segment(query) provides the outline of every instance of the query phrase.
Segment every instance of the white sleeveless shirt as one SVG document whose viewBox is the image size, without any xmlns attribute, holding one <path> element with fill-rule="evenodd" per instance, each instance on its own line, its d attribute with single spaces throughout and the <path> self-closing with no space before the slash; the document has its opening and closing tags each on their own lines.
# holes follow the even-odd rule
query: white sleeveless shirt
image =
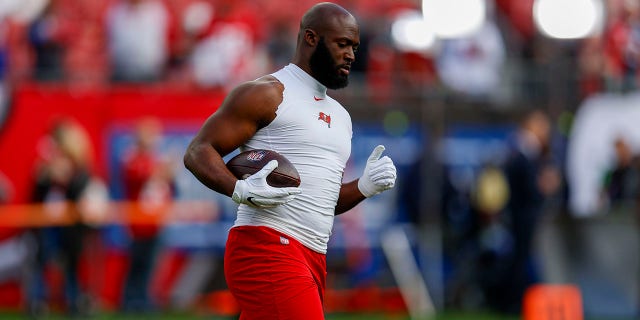
<svg viewBox="0 0 640 320">
<path fill-rule="evenodd" d="M 352 124 L 350 115 L 338 102 L 326 95 L 327 88 L 296 65 L 290 64 L 271 75 L 284 85 L 283 100 L 277 109 L 275 119 L 267 126 L 257 131 L 255 135 L 240 148 L 243 151 L 253 149 L 266 149 L 273 150 L 287 157 L 297 169 L 301 178 L 301 193 L 294 200 L 275 208 L 259 209 L 244 204 L 239 206 L 236 220 L 234 226 L 267 226 L 290 236 L 316 252 L 326 253 L 329 239 L 332 230 L 335 210 L 342 182 L 343 173 L 351 151 Z"/>
</svg>

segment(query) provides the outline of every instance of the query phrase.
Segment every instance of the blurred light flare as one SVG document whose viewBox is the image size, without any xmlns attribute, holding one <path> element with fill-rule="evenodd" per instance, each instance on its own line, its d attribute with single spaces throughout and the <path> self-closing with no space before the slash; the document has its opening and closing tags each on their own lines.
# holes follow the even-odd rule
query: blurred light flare
<svg viewBox="0 0 640 320">
<path fill-rule="evenodd" d="M 10 17 L 21 23 L 27 24 L 33 21 L 45 8 L 48 4 L 50 0 L 0 0 L 0 20 L 7 17 Z"/>
<path fill-rule="evenodd" d="M 396 18 L 392 25 L 391 34 L 394 44 L 400 51 L 422 51 L 427 50 L 432 47 L 435 41 L 435 37 L 430 26 L 419 11 L 415 10 L 409 10 L 399 14 Z"/>
<path fill-rule="evenodd" d="M 537 0 L 534 2 L 533 13 L 534 20 L 538 29 L 549 37 L 561 39 L 575 39 L 587 37 L 599 32 L 602 27 L 604 17 L 604 13 L 602 1 L 598 0 Z"/>
<path fill-rule="evenodd" d="M 422 10 L 425 20 L 432 26 L 434 34 L 440 38 L 456 38 L 468 35 L 476 31 L 484 24 L 486 17 L 486 4 L 485 0 L 422 0 Z"/>
<path fill-rule="evenodd" d="M 415 10 L 408 10 L 398 14 L 392 25 L 391 34 L 394 44 L 400 51 L 426 51 L 432 48 L 438 39 L 457 38 L 464 37 L 477 31 L 485 23 L 486 15 L 486 0 L 459 0 L 455 1 L 443 0 L 422 0 L 422 12 Z"/>
</svg>

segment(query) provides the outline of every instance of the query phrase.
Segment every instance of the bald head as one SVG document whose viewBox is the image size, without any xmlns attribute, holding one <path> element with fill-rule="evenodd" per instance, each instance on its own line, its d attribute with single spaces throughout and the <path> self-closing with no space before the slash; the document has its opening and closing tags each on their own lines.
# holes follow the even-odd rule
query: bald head
<svg viewBox="0 0 640 320">
<path fill-rule="evenodd" d="M 338 88 L 346 86 L 351 63 L 355 60 L 355 52 L 359 45 L 359 28 L 355 17 L 344 8 L 336 4 L 328 2 L 321 2 L 312 7 L 302 16 L 296 50 L 293 62 L 315 78 L 329 88 Z"/>
<path fill-rule="evenodd" d="M 344 8 L 334 3 L 327 2 L 323 2 L 315 5 L 306 12 L 302 18 L 300 26 L 300 30 L 309 29 L 315 30 L 321 32 L 335 26 L 335 24 L 344 19 L 351 20 L 355 25 L 355 18 Z"/>
</svg>

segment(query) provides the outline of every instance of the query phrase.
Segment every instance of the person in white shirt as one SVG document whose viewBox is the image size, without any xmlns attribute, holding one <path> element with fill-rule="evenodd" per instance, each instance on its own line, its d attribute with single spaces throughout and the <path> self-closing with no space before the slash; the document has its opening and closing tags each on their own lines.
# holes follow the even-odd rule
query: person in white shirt
<svg viewBox="0 0 640 320">
<path fill-rule="evenodd" d="M 108 8 L 106 22 L 108 45 L 111 63 L 113 81 L 132 82 L 145 82 L 161 80 L 168 60 L 169 50 L 169 12 L 163 1 L 153 0 L 119 0 Z"/>
<path fill-rule="evenodd" d="M 239 204 L 237 220 L 228 235 L 224 263 L 227 285 L 241 307 L 241 319 L 324 319 L 323 300 L 326 278 L 326 251 L 335 215 L 344 213 L 365 199 L 393 187 L 396 180 L 396 168 L 388 156 L 381 157 L 385 147 L 377 146 L 372 153 L 360 178 L 346 183 L 342 181 L 344 170 L 351 153 L 352 125 L 350 115 L 342 105 L 327 95 L 327 90 L 347 87 L 349 74 L 359 43 L 359 29 L 355 18 L 341 6 L 326 2 L 314 6 L 306 12 L 301 21 L 296 50 L 292 63 L 272 74 L 241 84 L 232 90 L 217 111 L 208 118 L 190 144 L 184 156 L 184 164 L 205 186 L 230 197 Z M 288 158 L 300 172 L 301 182 L 299 187 L 275 188 L 266 184 L 266 176 L 277 167 L 277 161 L 270 162 L 263 169 L 243 180 L 236 179 L 226 167 L 222 157 L 239 148 L 243 150 L 260 149 L 274 150 Z"/>
</svg>

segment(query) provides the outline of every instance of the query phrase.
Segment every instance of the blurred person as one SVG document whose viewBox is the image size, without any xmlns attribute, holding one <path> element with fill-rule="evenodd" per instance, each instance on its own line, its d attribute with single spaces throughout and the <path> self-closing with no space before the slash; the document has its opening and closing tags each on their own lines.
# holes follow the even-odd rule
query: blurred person
<svg viewBox="0 0 640 320">
<path fill-rule="evenodd" d="M 106 189 L 100 179 L 92 173 L 91 164 L 92 159 L 90 142 L 83 128 L 72 119 L 60 119 L 54 123 L 51 130 L 41 141 L 38 146 L 41 159 L 36 167 L 34 188 L 32 195 L 32 202 L 43 204 L 43 218 L 56 218 L 65 217 L 68 224 L 51 225 L 45 220 L 42 227 L 34 229 L 36 243 L 35 270 L 29 273 L 34 277 L 29 286 L 28 308 L 32 315 L 38 315 L 46 309 L 52 293 L 44 281 L 43 274 L 50 263 L 59 263 L 63 269 L 66 309 L 71 315 L 87 311 L 88 295 L 87 288 L 82 288 L 79 279 L 79 262 L 84 248 L 83 243 L 89 228 L 83 218 L 95 213 L 95 206 L 106 202 Z"/>
<path fill-rule="evenodd" d="M 134 145 L 125 155 L 122 165 L 122 177 L 124 182 L 125 196 L 126 200 L 134 202 L 134 207 L 152 214 L 154 209 L 160 208 L 173 200 L 175 193 L 174 173 L 172 167 L 172 163 L 163 158 L 160 154 L 158 148 L 162 133 L 162 125 L 158 120 L 151 118 L 145 118 L 138 122 L 135 130 Z M 153 307 L 149 298 L 149 281 L 159 241 L 159 225 L 155 223 L 146 223 L 140 222 L 129 226 L 130 239 L 129 248 L 130 267 L 126 280 L 124 296 L 124 309 L 132 311 L 144 311 L 149 310 Z"/>
<path fill-rule="evenodd" d="M 609 10 L 609 14 L 607 26 L 603 33 L 604 51 L 604 70 L 603 74 L 607 90 L 615 91 L 619 91 L 622 85 L 624 74 L 624 48 L 626 44 L 628 36 L 628 26 L 626 22 L 624 10 Z"/>
<path fill-rule="evenodd" d="M 603 33 L 604 49 L 604 77 L 607 91 L 624 92 L 637 88 L 638 66 L 640 55 L 640 5 L 635 1 L 624 0 L 619 2 L 613 1 L 608 3 L 609 14 L 607 26 Z"/>
<path fill-rule="evenodd" d="M 533 110 L 526 113 L 520 122 L 513 138 L 513 148 L 504 165 L 504 171 L 509 187 L 509 198 L 504 214 L 504 219 L 513 242 L 513 251 L 509 256 L 504 258 L 504 269 L 494 287 L 489 288 L 487 297 L 490 306 L 504 312 L 520 313 L 522 298 L 527 287 L 536 281 L 535 271 L 532 265 L 533 242 L 538 223 L 543 212 L 544 200 L 558 191 L 561 183 L 560 173 L 557 167 L 552 161 L 550 152 L 551 122 L 547 115 L 539 110 Z"/>
<path fill-rule="evenodd" d="M 110 54 L 112 74 L 112 80 L 118 82 L 150 82 L 159 80 L 163 77 L 168 61 L 169 52 L 170 18 L 168 9 L 161 0 L 116 0 L 107 10 L 106 24 L 107 36 L 107 44 Z"/>
<path fill-rule="evenodd" d="M 500 93 L 503 71 L 506 55 L 504 41 L 497 25 L 493 20 L 487 20 L 477 31 L 464 37 L 444 40 L 441 48 L 436 55 L 436 70 L 443 83 L 453 90 L 473 98 L 484 99 L 493 99 Z"/>
<path fill-rule="evenodd" d="M 29 238 L 24 232 L 24 228 L 5 226 L 0 226 L 0 290 L 6 294 L 9 293 L 12 288 L 16 288 L 14 292 L 18 295 L 21 285 L 24 281 L 25 269 L 28 265 L 29 245 Z M 0 171 L 0 210 L 4 205 L 12 203 L 15 193 L 13 183 L 4 173 Z M 19 303 L 20 298 L 16 297 L 9 297 L 5 296 L 4 299 L 0 299 L 5 303 Z"/>
<path fill-rule="evenodd" d="M 6 284 L 10 285 L 11 283 L 18 284 L 23 282 L 24 268 L 28 265 L 29 245 L 29 237 L 25 233 L 23 228 L 9 227 L 0 227 L 0 290 Z M 0 8 L 0 133 L 1 133 L 10 115 L 11 101 L 11 87 L 9 79 L 10 35 L 11 24 L 10 19 L 11 12 L 4 11 L 11 8 L 11 4 L 8 7 Z M 15 199 L 15 191 L 13 183 L 5 174 L 4 172 L 0 171 L 0 206 L 7 204 L 11 204 Z"/>
<path fill-rule="evenodd" d="M 603 91 L 604 87 L 603 79 L 604 71 L 603 39 L 599 36 L 595 36 L 584 39 L 581 43 L 577 58 L 579 75 L 580 94 L 583 99 L 593 94 L 596 94 Z"/>
<path fill-rule="evenodd" d="M 390 24 L 385 20 L 380 21 L 375 21 L 369 24 L 370 32 L 366 65 L 362 68 L 365 73 L 365 83 L 371 97 L 371 103 L 380 106 L 384 106 L 389 105 L 393 97 L 394 77 L 388 76 L 395 71 L 395 61 L 398 57 L 387 35 L 387 30 L 383 26 Z M 402 74 L 398 72 L 397 75 Z"/>
<path fill-rule="evenodd" d="M 624 57 L 626 68 L 626 72 L 624 82 L 625 86 L 624 89 L 630 91 L 636 90 L 638 87 L 638 82 L 640 75 L 640 3 L 637 1 L 626 1 L 628 12 L 628 17 L 627 21 L 629 30 L 627 41 L 624 50 L 625 54 Z"/>
<path fill-rule="evenodd" d="M 56 6 L 54 2 L 48 2 L 45 6 L 40 15 L 33 21 L 29 27 L 29 40 L 35 56 L 34 68 L 32 76 L 35 80 L 42 81 L 61 81 L 65 76 L 64 65 L 65 53 L 67 48 L 70 44 L 71 30 L 73 26 L 68 19 L 64 19 L 60 11 L 60 5 Z"/>
<path fill-rule="evenodd" d="M 10 107 L 10 99 L 11 91 L 9 81 L 9 50 L 10 52 L 9 43 L 9 32 L 10 26 L 7 17 L 0 11 L 0 130 L 3 128 L 8 116 Z"/>
<path fill-rule="evenodd" d="M 474 234 L 478 252 L 474 253 L 472 282 L 477 281 L 485 296 L 479 302 L 480 304 L 485 302 L 487 294 L 491 294 L 491 289 L 503 279 L 508 263 L 508 258 L 513 252 L 514 246 L 513 237 L 508 228 L 508 224 L 503 213 L 509 198 L 509 189 L 507 178 L 502 169 L 490 163 L 482 168 L 475 182 L 471 203 L 475 221 Z"/>
<path fill-rule="evenodd" d="M 362 176 L 350 182 L 342 183 L 345 166 L 350 156 L 352 131 L 351 116 L 339 103 L 327 95 L 327 90 L 347 87 L 349 73 L 359 42 L 359 28 L 353 15 L 339 5 L 325 2 L 314 5 L 302 16 L 293 62 L 274 73 L 242 84 L 233 89 L 217 111 L 207 119 L 188 147 L 184 157 L 185 166 L 208 188 L 230 197 L 239 204 L 236 220 L 228 235 L 224 259 L 227 284 L 240 306 L 242 319 L 324 319 L 323 302 L 326 283 L 326 253 L 335 215 L 348 211 L 363 200 L 393 187 L 396 179 L 396 169 L 390 157 L 380 157 L 385 147 L 377 146 L 369 157 Z M 236 179 L 226 167 L 222 158 L 238 148 L 245 150 L 264 148 L 274 150 L 285 156 L 296 166 L 302 181 L 300 187 L 274 188 L 266 183 L 266 176 L 278 166 L 277 161 L 272 161 L 255 174 L 243 180 Z"/>
<path fill-rule="evenodd" d="M 293 33 L 289 27 L 290 24 L 286 21 L 279 20 L 274 23 L 273 34 L 269 39 L 266 45 L 271 67 L 274 69 L 279 69 L 287 65 L 289 61 L 290 61 L 295 50 L 295 44 Z"/>
<path fill-rule="evenodd" d="M 216 88 L 229 89 L 242 82 L 253 78 L 264 70 L 267 63 L 265 58 L 261 55 L 261 48 L 258 44 L 261 37 L 260 30 L 264 27 L 259 24 L 258 13 L 254 13 L 253 7 L 248 1 L 225 1 L 217 2 L 210 23 L 201 34 L 199 34 L 188 59 L 188 63 L 192 79 L 197 86 L 203 88 Z"/>
<path fill-rule="evenodd" d="M 606 173 L 603 185 L 604 193 L 603 206 L 607 207 L 620 205 L 635 200 L 640 192 L 640 172 L 637 171 L 640 169 L 640 163 L 637 156 L 633 152 L 629 143 L 623 136 L 618 136 L 613 142 L 613 147 L 615 151 L 615 162 L 613 167 Z"/>
<path fill-rule="evenodd" d="M 10 203 L 13 197 L 14 192 L 12 183 L 6 175 L 1 171 L 0 172 L 0 204 L 5 204 Z"/>
<path fill-rule="evenodd" d="M 179 24 L 177 31 L 175 44 L 172 47 L 169 63 L 169 72 L 168 77 L 174 86 L 179 84 L 188 85 L 192 85 L 192 80 L 190 77 L 189 60 L 195 46 L 206 31 L 211 23 L 215 11 L 214 6 L 212 1 L 204 0 L 197 0 L 186 4 L 182 10 L 173 7 L 172 10 L 180 13 L 177 17 Z"/>
</svg>

